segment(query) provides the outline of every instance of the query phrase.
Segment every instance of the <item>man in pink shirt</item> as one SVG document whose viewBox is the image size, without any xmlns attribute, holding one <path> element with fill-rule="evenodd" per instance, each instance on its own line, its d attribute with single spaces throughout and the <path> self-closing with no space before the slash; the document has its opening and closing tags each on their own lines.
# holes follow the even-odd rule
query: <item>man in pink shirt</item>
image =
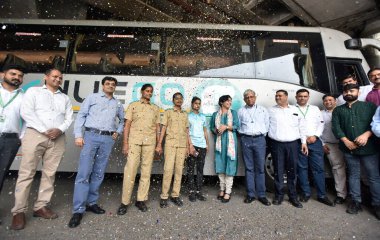
<svg viewBox="0 0 380 240">
<path fill-rule="evenodd" d="M 374 84 L 372 91 L 369 92 L 366 98 L 367 103 L 368 102 L 371 102 L 378 106 L 380 106 L 380 67 L 374 67 L 370 69 L 368 73 L 369 80 Z"/>
</svg>

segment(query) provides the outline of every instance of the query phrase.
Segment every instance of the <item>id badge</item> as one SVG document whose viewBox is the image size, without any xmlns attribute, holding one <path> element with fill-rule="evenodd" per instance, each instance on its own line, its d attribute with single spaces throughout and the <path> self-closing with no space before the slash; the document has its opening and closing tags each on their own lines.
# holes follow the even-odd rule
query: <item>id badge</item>
<svg viewBox="0 0 380 240">
<path fill-rule="evenodd" d="M 0 122 L 5 122 L 5 115 L 0 114 Z"/>
</svg>

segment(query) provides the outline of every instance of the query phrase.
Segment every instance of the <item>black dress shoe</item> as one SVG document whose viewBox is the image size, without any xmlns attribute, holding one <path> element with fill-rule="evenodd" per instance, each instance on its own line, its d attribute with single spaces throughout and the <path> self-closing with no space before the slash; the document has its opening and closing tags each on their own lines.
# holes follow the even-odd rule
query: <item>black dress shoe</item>
<svg viewBox="0 0 380 240">
<path fill-rule="evenodd" d="M 283 201 L 283 198 L 275 197 L 272 202 L 273 205 L 281 205 Z"/>
<path fill-rule="evenodd" d="M 376 205 L 378 206 L 374 206 L 374 214 L 377 219 L 380 220 L 380 205 Z"/>
<path fill-rule="evenodd" d="M 344 203 L 346 199 L 338 196 L 338 197 L 335 198 L 334 203 L 337 204 L 343 204 Z"/>
<path fill-rule="evenodd" d="M 166 208 L 168 205 L 167 199 L 161 199 L 160 202 L 160 207 L 162 208 Z"/>
<path fill-rule="evenodd" d="M 142 212 L 146 212 L 148 209 L 144 201 L 136 201 L 135 206 Z"/>
<path fill-rule="evenodd" d="M 197 198 L 195 192 L 191 192 L 189 195 L 189 201 L 194 202 L 195 202 Z"/>
<path fill-rule="evenodd" d="M 78 226 L 79 225 L 80 225 L 83 214 L 81 213 L 74 213 L 68 224 L 69 228 L 74 228 Z"/>
<path fill-rule="evenodd" d="M 359 211 L 362 211 L 361 204 L 361 203 L 354 201 L 352 201 L 349 205 L 346 211 L 347 213 L 352 214 L 358 214 Z"/>
<path fill-rule="evenodd" d="M 253 202 L 254 200 L 255 202 L 255 197 L 251 197 L 247 196 L 244 200 L 245 201 L 243 202 L 248 204 Z"/>
<path fill-rule="evenodd" d="M 305 194 L 301 194 L 300 199 L 300 200 L 298 201 L 303 202 L 305 203 L 309 201 L 310 197 L 311 196 L 306 196 Z"/>
<path fill-rule="evenodd" d="M 179 207 L 183 206 L 183 200 L 182 202 L 181 198 L 177 197 L 171 197 L 170 199 L 173 203 Z"/>
<path fill-rule="evenodd" d="M 127 213 L 128 205 L 126 205 L 122 203 L 121 204 L 118 209 L 117 211 L 117 215 L 125 215 Z"/>
<path fill-rule="evenodd" d="M 289 201 L 294 207 L 299 208 L 303 208 L 303 205 L 297 200 L 299 199 L 292 198 L 290 199 L 289 200 Z"/>
<path fill-rule="evenodd" d="M 262 198 L 258 198 L 258 201 L 262 203 L 262 204 L 266 206 L 270 206 L 271 204 L 267 198 L 265 197 L 260 197 Z"/>
<path fill-rule="evenodd" d="M 197 199 L 201 201 L 206 201 L 207 199 L 203 194 L 199 192 L 200 193 L 197 193 L 195 194 Z"/>
<path fill-rule="evenodd" d="M 86 206 L 86 211 L 90 211 L 96 214 L 104 214 L 105 212 L 105 210 L 101 208 L 96 204 L 94 204 L 90 206 Z"/>
<path fill-rule="evenodd" d="M 331 201 L 326 197 L 326 196 L 322 198 L 318 198 L 317 200 L 322 203 L 324 204 L 332 207 L 335 206 L 335 203 Z"/>
</svg>

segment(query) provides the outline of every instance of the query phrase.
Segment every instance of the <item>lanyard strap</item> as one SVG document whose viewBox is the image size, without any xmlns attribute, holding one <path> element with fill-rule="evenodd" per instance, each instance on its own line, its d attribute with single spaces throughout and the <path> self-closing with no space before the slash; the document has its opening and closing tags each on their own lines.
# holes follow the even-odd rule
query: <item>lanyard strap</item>
<svg viewBox="0 0 380 240">
<path fill-rule="evenodd" d="M 4 104 L 2 99 L 1 92 L 0 93 L 0 106 L 4 109 L 12 102 L 13 102 L 14 99 L 18 96 L 19 92 L 18 90 L 17 93 L 5 104 Z"/>
<path fill-rule="evenodd" d="M 305 119 L 308 112 L 309 108 L 310 105 L 308 105 L 306 109 L 305 113 L 301 110 L 299 106 L 297 106 L 298 109 Z"/>
</svg>

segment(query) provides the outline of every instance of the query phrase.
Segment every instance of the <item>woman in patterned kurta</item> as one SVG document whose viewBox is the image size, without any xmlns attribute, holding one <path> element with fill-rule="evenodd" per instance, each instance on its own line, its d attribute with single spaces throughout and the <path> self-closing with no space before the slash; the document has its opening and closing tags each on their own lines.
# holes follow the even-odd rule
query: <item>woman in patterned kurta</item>
<svg viewBox="0 0 380 240">
<path fill-rule="evenodd" d="M 232 98 L 228 95 L 224 95 L 219 98 L 219 103 L 220 109 L 212 115 L 210 126 L 211 131 L 214 133 L 215 147 L 215 170 L 218 175 L 220 182 L 220 192 L 218 196 L 218 199 L 225 203 L 229 202 L 233 183 L 233 176 L 235 176 L 237 172 L 237 139 L 236 132 L 239 126 L 239 122 L 237 112 L 231 109 Z"/>
</svg>

